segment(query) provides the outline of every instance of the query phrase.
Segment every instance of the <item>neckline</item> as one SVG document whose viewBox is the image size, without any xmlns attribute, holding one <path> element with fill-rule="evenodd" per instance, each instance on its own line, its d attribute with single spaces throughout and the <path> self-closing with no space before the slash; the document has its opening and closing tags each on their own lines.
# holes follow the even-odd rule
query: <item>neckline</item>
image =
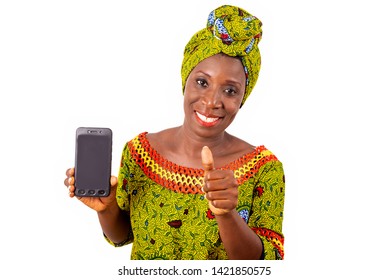
<svg viewBox="0 0 389 280">
<path fill-rule="evenodd" d="M 169 160 L 161 155 L 150 143 L 147 137 L 148 131 L 142 133 L 138 136 L 141 144 L 147 153 L 149 154 L 150 158 L 161 166 L 165 168 L 171 168 L 175 170 L 192 170 L 193 173 L 199 174 L 203 174 L 204 170 L 202 168 L 198 168 L 190 167 L 178 164 Z M 264 145 L 256 146 L 253 151 L 244 154 L 238 158 L 223 166 L 216 169 L 223 170 L 229 170 L 227 169 L 235 170 L 241 168 L 255 157 L 259 155 L 264 151 L 268 151 Z"/>
<path fill-rule="evenodd" d="M 201 189 L 204 183 L 204 170 L 197 168 L 191 168 L 179 165 L 164 158 L 151 146 L 146 136 L 148 132 L 143 132 L 128 143 L 128 147 L 130 150 L 131 156 L 146 176 L 156 183 L 166 188 L 178 193 L 193 194 L 204 194 Z M 270 161 L 276 161 L 277 159 L 274 155 L 263 146 L 257 146 L 253 152 L 248 153 L 219 169 L 228 169 L 233 171 L 238 184 L 241 185 L 255 175 L 263 165 Z"/>
</svg>

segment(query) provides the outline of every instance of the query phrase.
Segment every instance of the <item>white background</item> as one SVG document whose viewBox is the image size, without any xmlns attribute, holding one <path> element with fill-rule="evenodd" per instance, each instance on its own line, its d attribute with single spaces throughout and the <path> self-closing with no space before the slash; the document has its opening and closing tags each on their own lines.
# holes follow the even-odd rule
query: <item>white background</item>
<svg viewBox="0 0 389 280">
<path fill-rule="evenodd" d="M 372 0 L 366 1 L 302 1 L 118 1 L 18 1 L 0 2 L 0 102 L 1 139 L 0 151 L 1 173 L 0 230 L 1 279 L 46 279 L 51 276 L 55 279 L 118 279 L 117 270 L 124 265 L 131 267 L 129 246 L 119 249 L 111 247 L 102 237 L 95 213 L 74 199 L 69 199 L 63 183 L 66 169 L 74 164 L 75 129 L 79 126 L 107 126 L 114 131 L 113 174 L 117 174 L 121 150 L 126 141 L 143 131 L 152 132 L 181 124 L 183 119 L 180 69 L 184 46 L 193 34 L 205 26 L 209 12 L 224 3 L 239 5 L 263 21 L 263 38 L 259 45 L 263 60 L 259 82 L 228 131 L 256 145 L 264 144 L 283 161 L 287 180 L 284 225 L 286 257 L 284 262 L 263 262 L 273 267 L 272 279 L 298 276 L 322 279 L 360 276 L 362 278 L 383 279 L 388 277 L 387 261 L 388 167 L 388 79 L 389 51 L 388 34 L 389 21 L 385 1 Z M 195 262 L 196 267 L 209 267 L 211 262 Z M 169 265 L 194 266 L 182 262 L 168 263 Z M 241 262 L 237 265 L 257 265 L 251 262 Z M 219 261 L 217 265 L 230 265 Z"/>
</svg>

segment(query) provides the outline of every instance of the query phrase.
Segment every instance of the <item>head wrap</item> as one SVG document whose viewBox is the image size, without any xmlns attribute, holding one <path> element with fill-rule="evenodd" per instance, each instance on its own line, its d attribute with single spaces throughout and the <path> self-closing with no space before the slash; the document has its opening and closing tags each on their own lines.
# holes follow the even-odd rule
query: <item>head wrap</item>
<svg viewBox="0 0 389 280">
<path fill-rule="evenodd" d="M 261 62 L 260 52 L 257 45 L 262 36 L 261 21 L 244 10 L 238 7 L 228 5 L 224 5 L 216 9 L 209 14 L 206 27 L 195 34 L 193 36 L 187 44 L 185 48 L 181 71 L 183 92 L 185 87 L 186 81 L 190 73 L 197 64 L 203 60 L 218 53 L 223 53 L 230 56 L 240 57 L 246 76 L 246 82 L 245 93 L 242 102 L 242 106 L 250 94 L 258 78 Z"/>
</svg>

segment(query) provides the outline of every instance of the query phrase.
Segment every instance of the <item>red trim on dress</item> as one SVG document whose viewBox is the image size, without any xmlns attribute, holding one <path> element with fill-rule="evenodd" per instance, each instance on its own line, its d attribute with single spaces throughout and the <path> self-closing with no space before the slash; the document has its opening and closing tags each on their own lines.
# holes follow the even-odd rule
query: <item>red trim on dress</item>
<svg viewBox="0 0 389 280">
<path fill-rule="evenodd" d="M 184 181 L 173 178 L 167 179 L 152 171 L 145 160 L 143 155 L 139 154 L 138 147 L 133 145 L 133 141 L 128 142 L 128 146 L 132 157 L 140 167 L 146 176 L 162 186 L 163 186 L 176 192 L 185 193 L 198 194 L 203 193 L 201 190 L 201 185 L 195 184 L 192 178 L 196 178 L 202 182 L 204 174 L 204 170 L 202 169 L 190 168 L 178 165 L 162 157 L 150 144 L 146 136 L 148 132 L 144 132 L 138 135 L 138 139 L 142 148 L 148 155 L 154 163 L 158 164 L 161 168 L 172 173 L 177 173 L 177 176 L 183 176 L 179 178 L 186 176 Z M 240 176 L 236 178 L 239 185 L 240 185 L 255 175 L 262 166 L 268 162 L 278 160 L 274 154 L 261 157 L 261 152 L 268 150 L 263 146 L 259 146 L 254 151 L 243 156 L 220 169 L 227 169 L 235 171 L 244 168 L 245 165 L 256 157 L 259 157 L 251 169 Z"/>
</svg>

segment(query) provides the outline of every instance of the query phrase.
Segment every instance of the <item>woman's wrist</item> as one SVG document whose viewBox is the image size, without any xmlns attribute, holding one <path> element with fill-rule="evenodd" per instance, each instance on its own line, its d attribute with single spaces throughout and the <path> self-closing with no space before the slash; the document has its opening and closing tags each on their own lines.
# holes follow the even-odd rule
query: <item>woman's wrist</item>
<svg viewBox="0 0 389 280">
<path fill-rule="evenodd" d="M 214 215 L 216 218 L 225 219 L 230 219 L 234 217 L 237 213 L 236 209 L 232 209 L 232 210 L 217 214 L 214 213 Z"/>
<path fill-rule="evenodd" d="M 102 216 L 113 215 L 120 213 L 120 211 L 119 207 L 116 202 L 109 205 L 108 205 L 103 209 L 99 211 L 97 211 L 97 214 Z"/>
</svg>

